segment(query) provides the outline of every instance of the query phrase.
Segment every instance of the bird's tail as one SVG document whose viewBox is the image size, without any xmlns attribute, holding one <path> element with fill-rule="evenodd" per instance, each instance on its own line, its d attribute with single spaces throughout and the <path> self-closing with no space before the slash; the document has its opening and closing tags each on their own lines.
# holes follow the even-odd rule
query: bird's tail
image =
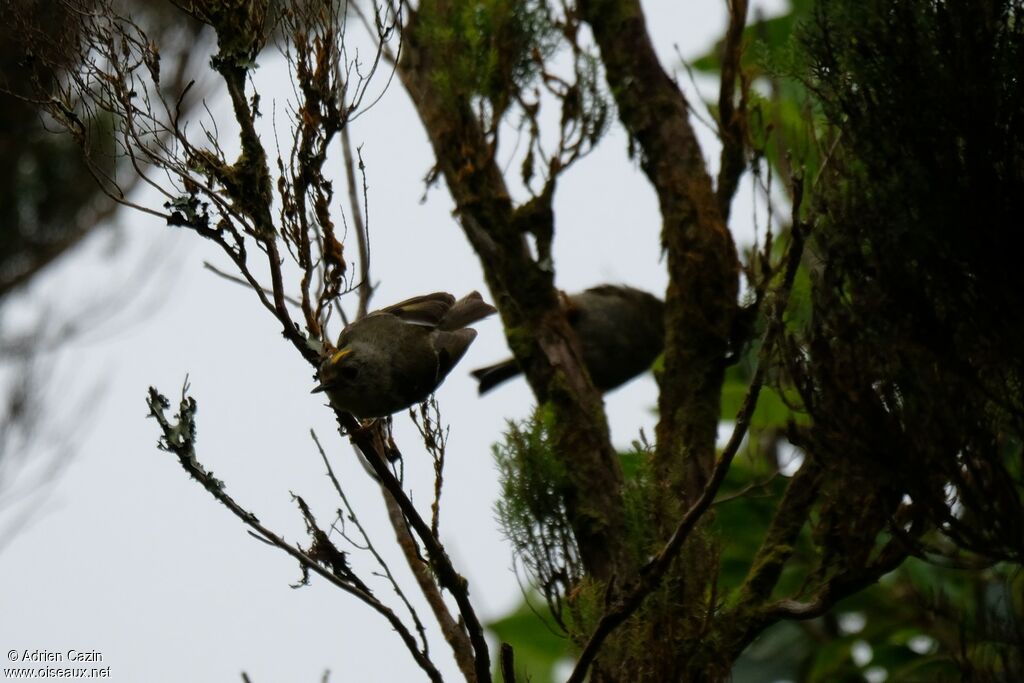
<svg viewBox="0 0 1024 683">
<path fill-rule="evenodd" d="M 484 301 L 478 292 L 474 291 L 452 304 L 445 314 L 438 327 L 443 330 L 451 331 L 463 328 L 496 312 L 495 308 Z"/>
<path fill-rule="evenodd" d="M 511 358 L 490 366 L 473 370 L 471 374 L 478 380 L 478 392 L 482 395 L 494 388 L 496 386 L 520 374 L 521 370 L 515 360 Z"/>
</svg>

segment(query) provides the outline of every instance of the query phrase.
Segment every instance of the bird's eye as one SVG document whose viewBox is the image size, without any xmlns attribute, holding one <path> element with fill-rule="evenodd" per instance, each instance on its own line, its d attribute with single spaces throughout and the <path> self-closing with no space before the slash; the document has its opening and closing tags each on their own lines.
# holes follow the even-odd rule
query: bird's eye
<svg viewBox="0 0 1024 683">
<path fill-rule="evenodd" d="M 358 374 L 358 369 L 353 366 L 346 366 L 341 369 L 340 373 L 343 378 L 347 380 L 352 380 L 356 378 Z"/>
</svg>

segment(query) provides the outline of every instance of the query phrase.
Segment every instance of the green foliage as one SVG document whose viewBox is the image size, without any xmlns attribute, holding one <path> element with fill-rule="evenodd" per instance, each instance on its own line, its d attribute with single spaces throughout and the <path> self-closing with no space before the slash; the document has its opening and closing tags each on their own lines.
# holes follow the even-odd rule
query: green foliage
<svg viewBox="0 0 1024 683">
<path fill-rule="evenodd" d="M 1023 594 L 1021 569 L 1003 564 L 984 571 L 967 571 L 940 567 L 918 560 L 910 560 L 900 569 L 867 590 L 839 603 L 826 617 L 799 624 L 787 621 L 770 628 L 746 650 L 734 669 L 734 682 L 745 683 L 782 679 L 812 683 L 862 679 L 869 669 L 883 670 L 888 682 L 923 683 L 952 680 L 1014 680 L 1007 672 L 1020 670 L 1024 625 L 1018 605 L 1015 612 L 1011 602 Z"/>
<path fill-rule="evenodd" d="M 954 2 L 874 0 L 824 3 L 803 36 L 813 69 L 808 81 L 832 123 L 842 130 L 841 144 L 817 199 L 820 218 L 814 244 L 822 266 L 813 291 L 813 322 L 808 336 L 804 402 L 818 426 L 815 446 L 824 453 L 843 443 L 842 458 L 883 479 L 894 495 L 910 494 L 918 511 L 965 547 L 994 558 L 1024 560 L 1024 482 L 1020 479 L 1021 454 L 1009 444 L 1020 444 L 1024 427 L 1024 313 L 1018 303 L 1024 276 L 1018 262 L 1024 243 L 1019 226 L 1024 204 L 1024 83 L 1019 76 L 1024 50 L 1021 1 Z M 961 510 L 954 516 L 947 500 L 951 486 Z"/>
<path fill-rule="evenodd" d="M 852 557 L 874 547 L 857 530 L 883 522 L 863 501 L 895 510 L 903 500 L 904 530 L 922 524 L 936 530 L 923 535 L 933 562 L 912 559 L 879 583 L 837 604 L 825 617 L 800 625 L 780 623 L 763 633 L 736 663 L 734 681 L 762 681 L 767 676 L 798 681 L 863 680 L 868 670 L 891 681 L 1018 680 L 1024 668 L 1024 592 L 1021 581 L 1022 358 L 1017 340 L 1024 329 L 1020 307 L 1012 301 L 1021 290 L 1019 217 L 1024 207 L 1024 139 L 1019 124 L 1024 108 L 1024 86 L 1018 77 L 1024 41 L 1020 2 L 843 2 L 825 1 L 802 34 L 814 75 L 805 83 L 841 136 L 816 198 L 815 260 L 797 285 L 804 303 L 787 312 L 787 330 L 797 334 L 799 403 L 813 421 L 804 445 L 833 470 L 823 503 L 810 521 L 815 540 Z M 768 489 L 763 500 L 747 496 L 718 506 L 724 539 L 722 585 L 727 588 L 743 578 L 744 562 L 763 533 L 757 514 L 773 510 L 777 493 Z M 775 594 L 797 588 L 814 566 L 799 547 L 809 539 L 805 529 Z M 758 475 L 738 458 L 727 485 L 736 487 Z M 723 400 L 723 417 L 739 403 L 743 364 L 731 374 L 733 401 Z M 940 567 L 936 549 L 964 560 L 965 570 Z M 964 548 L 989 557 L 1014 560 L 988 567 Z M 788 417 L 781 410 L 769 420 L 754 416 L 764 430 Z"/>
<path fill-rule="evenodd" d="M 542 612 L 547 606 L 543 604 L 532 604 L 543 600 L 538 595 L 533 598 L 526 598 L 515 611 L 499 620 L 487 625 L 488 629 L 502 642 L 512 644 L 514 651 L 517 680 L 529 680 L 535 683 L 555 683 L 555 666 L 571 657 L 570 641 L 567 637 L 551 619 Z"/>
<path fill-rule="evenodd" d="M 569 480 L 564 463 L 554 456 L 550 442 L 550 417 L 540 408 L 532 418 L 521 423 L 509 422 L 502 442 L 493 447 L 503 493 L 496 504 L 496 513 L 505 536 L 511 541 L 515 555 L 551 605 L 557 620 L 563 627 L 562 601 L 568 589 L 580 575 L 577 553 L 563 498 Z M 647 556 L 655 546 L 656 541 L 651 523 L 651 503 L 650 446 L 643 438 L 633 443 L 633 450 L 620 454 L 625 478 L 624 496 L 627 528 L 638 557 Z"/>
<path fill-rule="evenodd" d="M 495 506 L 498 520 L 505 535 L 511 542 L 516 559 L 522 563 L 530 578 L 542 593 L 558 622 L 562 623 L 562 601 L 571 586 L 581 575 L 576 547 L 563 498 L 568 480 L 564 463 L 554 456 L 549 437 L 550 418 L 546 419 L 543 411 L 539 410 L 532 418 L 521 423 L 509 422 L 503 441 L 493 448 L 503 492 Z"/>
<path fill-rule="evenodd" d="M 540 409 L 532 419 L 519 424 L 510 422 L 503 442 L 494 447 L 502 485 L 502 495 L 495 507 L 505 534 L 512 542 L 518 559 L 527 569 L 534 586 L 539 588 L 539 595 L 527 596 L 514 612 L 488 626 L 499 639 L 512 645 L 515 652 L 517 673 L 526 672 L 535 683 L 553 681 L 555 666 L 575 653 L 574 640 L 587 636 L 603 612 L 605 590 L 603 586 L 579 578 L 571 532 L 559 491 L 566 481 L 564 467 L 553 456 L 548 437 L 549 417 Z M 642 437 L 633 443 L 633 449 L 620 454 L 625 481 L 624 496 L 628 533 L 638 556 L 646 556 L 656 547 L 651 512 L 650 444 Z M 563 576 L 575 576 L 572 596 L 564 594 L 570 583 L 561 583 Z"/>
<path fill-rule="evenodd" d="M 765 554 L 786 561 L 769 599 L 812 597 L 819 583 L 871 564 L 883 544 L 906 533 L 911 558 L 876 584 L 854 593 L 817 620 L 778 623 L 762 633 L 737 660 L 733 680 L 858 681 L 884 675 L 888 681 L 1019 680 L 1024 670 L 1024 582 L 1019 565 L 1024 557 L 1024 360 L 1019 341 L 1024 336 L 1022 234 L 1018 227 L 1024 208 L 1024 25 L 1020 0 L 822 0 L 798 0 L 783 17 L 757 20 L 747 29 L 742 68 L 753 86 L 748 104 L 750 145 L 781 175 L 787 175 L 791 159 L 804 165 L 807 194 L 802 215 L 813 220 L 813 255 L 801 264 L 784 318 L 785 341 L 775 353 L 743 452 L 734 461 L 714 509 L 714 532 L 721 541 L 716 599 L 724 609 L 734 603 L 791 480 L 777 473 L 784 433 L 801 446 L 796 452 L 823 470 L 821 490 L 802 527 Z M 656 546 L 644 525 L 650 485 L 642 443 L 623 458 L 629 526 L 640 548 Z M 755 342 L 726 373 L 721 419 L 733 421 L 748 388 L 760 349 Z M 694 64 L 708 73 L 721 67 L 717 48 Z M 551 645 L 549 663 L 566 651 Z M 651 601 L 672 599 L 662 590 Z M 774 247 L 785 249 L 785 234 Z"/>
<path fill-rule="evenodd" d="M 804 71 L 804 54 L 798 49 L 797 28 L 812 16 L 813 0 L 791 0 L 789 12 L 770 18 L 755 16 L 744 31 L 740 64 L 744 79 L 749 83 L 747 123 L 751 149 L 767 160 L 774 172 L 786 178 L 793 163 L 804 167 L 804 177 L 814 178 L 820 166 L 821 156 L 816 132 L 820 117 L 815 102 L 799 79 L 794 77 Z M 691 66 L 698 72 L 717 75 L 722 67 L 723 42 L 719 41 L 708 52 L 692 61 Z M 708 103 L 713 110 L 718 108 L 716 103 Z"/>
<path fill-rule="evenodd" d="M 430 1 L 421 3 L 417 38 L 442 57 L 434 66 L 434 77 L 453 100 L 460 97 L 482 98 L 491 104 L 495 113 L 503 112 L 514 98 L 538 73 L 539 66 L 555 49 L 557 38 L 546 3 L 541 0 L 457 0 L 449 2 Z"/>
<path fill-rule="evenodd" d="M 620 453 L 624 479 L 623 493 L 627 530 L 636 557 L 645 557 L 658 548 L 653 524 L 651 455 L 654 447 L 642 437 L 632 443 L 632 450 Z"/>
</svg>

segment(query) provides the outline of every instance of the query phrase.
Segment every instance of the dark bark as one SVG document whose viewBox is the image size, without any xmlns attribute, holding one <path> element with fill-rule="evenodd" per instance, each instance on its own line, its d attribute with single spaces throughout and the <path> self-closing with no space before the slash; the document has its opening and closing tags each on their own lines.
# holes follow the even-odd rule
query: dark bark
<svg viewBox="0 0 1024 683">
<path fill-rule="evenodd" d="M 550 271 L 532 258 L 525 235 L 550 236 L 553 229 L 549 193 L 519 208 L 514 207 L 492 149 L 470 107 L 468 97 L 441 91 L 434 76 L 435 60 L 430 44 L 417 35 L 418 14 L 412 14 L 407 24 L 399 74 L 416 107 L 433 146 L 438 165 L 455 202 L 460 223 L 480 259 L 488 285 L 501 314 L 509 342 L 539 402 L 553 411 L 555 453 L 565 460 L 571 484 L 565 500 L 584 566 L 591 576 L 603 580 L 630 572 L 636 564 L 626 546 L 621 467 L 610 441 L 601 400 L 583 366 L 575 338 L 561 310 Z"/>
<path fill-rule="evenodd" d="M 654 508 L 661 536 L 667 537 L 684 511 L 696 501 L 704 489 L 714 462 L 720 398 L 729 334 L 736 308 L 739 268 L 735 247 L 723 219 L 704 160 L 688 117 L 688 102 L 662 67 L 651 44 L 640 5 L 633 0 L 589 0 L 580 6 L 585 20 L 591 25 L 623 125 L 639 145 L 642 168 L 656 191 L 662 215 L 662 240 L 667 256 L 670 281 L 666 295 L 666 339 L 653 470 L 661 488 Z M 645 632 L 659 634 L 614 674 L 607 657 L 598 671 L 609 680 L 626 680 L 629 668 L 637 669 L 648 680 L 668 680 L 687 671 L 709 675 L 713 667 L 703 655 L 697 655 L 709 608 L 708 591 L 715 574 L 715 552 L 699 527 L 666 579 L 666 590 L 683 608 L 652 605 Z"/>
</svg>

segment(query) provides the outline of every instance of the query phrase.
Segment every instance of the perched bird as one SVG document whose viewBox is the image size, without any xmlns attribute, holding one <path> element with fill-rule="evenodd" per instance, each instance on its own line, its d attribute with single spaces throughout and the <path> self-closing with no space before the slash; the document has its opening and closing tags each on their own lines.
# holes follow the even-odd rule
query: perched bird
<svg viewBox="0 0 1024 683">
<path fill-rule="evenodd" d="M 647 370 L 662 351 L 664 332 L 662 300 L 646 292 L 626 286 L 601 285 L 570 296 L 563 296 L 563 303 L 568 321 L 578 336 L 584 362 L 596 387 L 602 391 L 607 391 L 615 388 Z M 479 394 L 483 393 L 523 372 L 516 361 L 511 358 L 490 366 L 475 370 L 471 373 L 479 382 Z"/>
<path fill-rule="evenodd" d="M 458 301 L 449 293 L 440 292 L 412 298 L 371 313 L 347 326 L 338 338 L 338 348 L 329 350 L 322 360 L 318 374 L 320 383 L 312 392 L 325 391 L 334 407 L 362 418 L 384 417 L 426 400 L 437 388 L 464 354 L 478 333 L 467 326 L 492 314 L 497 310 L 483 301 L 479 293 L 474 291 Z"/>
</svg>

